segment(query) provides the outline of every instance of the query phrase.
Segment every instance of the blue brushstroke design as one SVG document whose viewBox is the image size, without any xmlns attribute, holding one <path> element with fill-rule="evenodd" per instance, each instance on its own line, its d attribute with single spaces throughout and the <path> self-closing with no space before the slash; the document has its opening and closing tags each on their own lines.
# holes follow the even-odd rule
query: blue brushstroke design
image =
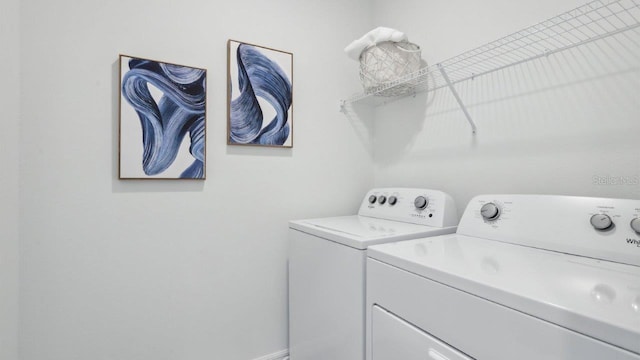
<svg viewBox="0 0 640 360">
<path fill-rule="evenodd" d="M 129 69 L 122 79 L 122 95 L 137 113 L 142 127 L 143 156 L 142 160 L 143 170 L 146 175 L 156 175 L 162 173 L 174 162 L 185 135 L 189 134 L 191 143 L 190 152 L 195 159 L 193 163 L 181 173 L 180 178 L 204 178 L 205 136 L 206 70 L 139 59 L 130 59 Z M 149 90 L 149 84 L 155 87 L 163 93 L 157 104 Z"/>
<path fill-rule="evenodd" d="M 278 64 L 268 58 L 251 45 L 241 44 L 237 47 L 238 82 L 240 95 L 230 103 L 230 139 L 232 143 L 270 145 L 284 145 L 290 133 L 290 125 L 288 121 L 288 112 L 292 102 L 292 86 L 290 80 Z M 267 101 L 276 111 L 274 118 L 263 129 L 263 114 L 258 101 L 258 97 Z"/>
</svg>

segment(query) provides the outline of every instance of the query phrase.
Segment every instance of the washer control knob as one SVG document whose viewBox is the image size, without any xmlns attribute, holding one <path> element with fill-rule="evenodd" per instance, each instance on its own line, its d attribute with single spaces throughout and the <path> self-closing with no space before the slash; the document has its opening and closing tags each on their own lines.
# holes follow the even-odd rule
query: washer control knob
<svg viewBox="0 0 640 360">
<path fill-rule="evenodd" d="M 423 210 L 426 209 L 429 203 L 428 199 L 424 196 L 419 196 L 415 198 L 414 203 L 415 208 L 419 210 Z"/>
<path fill-rule="evenodd" d="M 631 221 L 630 225 L 633 230 L 637 233 L 640 234 L 640 218 L 635 218 Z"/>
<path fill-rule="evenodd" d="M 602 231 L 610 229 L 613 225 L 613 221 L 612 220 L 608 215 L 604 214 L 596 214 L 591 217 L 590 221 L 592 226 L 597 230 Z"/>
<path fill-rule="evenodd" d="M 385 203 L 387 200 L 387 198 L 383 195 L 382 195 L 378 197 L 378 203 L 381 205 L 385 204 Z"/>
<path fill-rule="evenodd" d="M 500 217 L 501 211 L 497 204 L 492 203 L 486 203 L 481 207 L 480 212 L 483 218 L 487 220 L 495 220 Z"/>
<path fill-rule="evenodd" d="M 370 204 L 374 204 L 377 200 L 377 197 L 374 195 L 370 195 L 370 198 L 369 196 L 368 200 Z"/>
<path fill-rule="evenodd" d="M 389 205 L 393 206 L 394 205 L 397 203 L 397 197 L 395 196 L 390 196 L 388 200 Z"/>
</svg>

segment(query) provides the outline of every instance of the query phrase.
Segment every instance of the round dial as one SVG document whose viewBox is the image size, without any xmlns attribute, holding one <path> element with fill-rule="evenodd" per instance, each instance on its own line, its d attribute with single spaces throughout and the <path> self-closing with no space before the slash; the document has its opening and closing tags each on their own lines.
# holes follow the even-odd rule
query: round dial
<svg viewBox="0 0 640 360">
<path fill-rule="evenodd" d="M 486 203 L 481 207 L 480 212 L 483 218 L 487 220 L 493 220 L 497 219 L 500 215 L 501 212 L 499 206 L 493 203 Z"/>
<path fill-rule="evenodd" d="M 382 195 L 378 197 L 378 202 L 381 206 L 382 205 L 386 202 L 387 198 L 383 195 Z"/>
<path fill-rule="evenodd" d="M 596 214 L 591 217 L 590 221 L 592 226 L 597 230 L 602 230 L 600 231 L 606 230 L 612 227 L 613 226 L 613 222 L 611 218 L 607 215 L 605 214 Z"/>
<path fill-rule="evenodd" d="M 390 196 L 388 200 L 388 203 L 392 206 L 396 204 L 397 202 L 397 197 L 395 196 Z"/>
<path fill-rule="evenodd" d="M 414 203 L 415 207 L 419 210 L 425 210 L 429 203 L 428 199 L 424 196 L 419 196 L 415 198 Z"/>
<path fill-rule="evenodd" d="M 633 230 L 637 233 L 640 234 L 640 218 L 635 218 L 631 221 L 630 225 Z"/>
<path fill-rule="evenodd" d="M 375 195 L 371 195 L 368 199 L 368 200 L 370 204 L 374 204 L 377 200 L 377 197 Z"/>
</svg>

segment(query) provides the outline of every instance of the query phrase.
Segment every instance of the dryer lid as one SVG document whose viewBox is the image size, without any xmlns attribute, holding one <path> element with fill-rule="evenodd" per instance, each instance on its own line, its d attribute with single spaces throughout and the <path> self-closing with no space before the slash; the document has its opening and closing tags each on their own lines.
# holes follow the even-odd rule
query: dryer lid
<svg viewBox="0 0 640 360">
<path fill-rule="evenodd" d="M 461 235 L 454 234 L 442 236 L 374 246 L 367 251 L 369 257 L 485 299 L 610 343 L 640 354 L 640 267 L 616 263 Z"/>
<path fill-rule="evenodd" d="M 440 228 L 375 218 L 357 215 L 347 216 L 290 221 L 290 228 L 311 234 L 332 241 L 358 249 L 365 249 L 371 245 L 423 237 L 454 233 L 456 229 L 455 226 Z"/>
</svg>

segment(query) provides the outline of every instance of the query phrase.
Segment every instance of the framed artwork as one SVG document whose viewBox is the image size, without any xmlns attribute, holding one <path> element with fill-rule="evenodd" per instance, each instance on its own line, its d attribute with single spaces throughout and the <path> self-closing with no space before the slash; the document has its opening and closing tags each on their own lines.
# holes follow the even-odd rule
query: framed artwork
<svg viewBox="0 0 640 360">
<path fill-rule="evenodd" d="M 205 123 L 206 119 L 206 69 L 196 68 L 123 55 L 120 55 L 119 161 L 119 179 L 205 179 L 206 149 Z"/>
<path fill-rule="evenodd" d="M 228 83 L 227 106 L 228 120 L 227 143 L 231 145 L 247 145 L 281 147 L 291 148 L 293 143 L 292 90 L 293 54 L 287 52 L 228 39 Z"/>
</svg>

